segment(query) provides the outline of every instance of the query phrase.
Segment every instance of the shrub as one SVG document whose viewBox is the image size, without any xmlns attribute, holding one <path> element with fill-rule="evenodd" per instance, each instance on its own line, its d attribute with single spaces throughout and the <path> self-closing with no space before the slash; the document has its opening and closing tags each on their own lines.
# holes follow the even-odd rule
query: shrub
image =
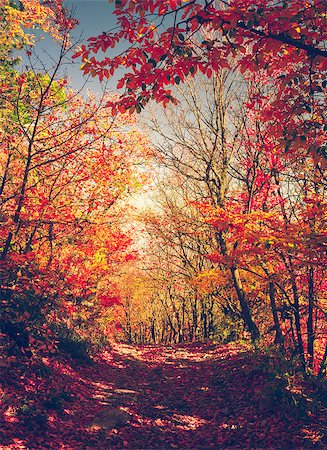
<svg viewBox="0 0 327 450">
<path fill-rule="evenodd" d="M 89 341 L 82 337 L 73 330 L 69 328 L 63 324 L 58 324 L 52 327 L 53 332 L 57 339 L 57 344 L 58 350 L 64 354 L 69 356 L 74 359 L 80 362 L 87 363 L 87 364 L 91 363 L 91 345 Z"/>
<path fill-rule="evenodd" d="M 89 364 L 92 362 L 91 355 L 91 348 L 89 342 L 81 338 L 77 334 L 72 333 L 71 335 L 67 336 L 59 336 L 58 349 L 65 354 L 80 362 Z"/>
</svg>

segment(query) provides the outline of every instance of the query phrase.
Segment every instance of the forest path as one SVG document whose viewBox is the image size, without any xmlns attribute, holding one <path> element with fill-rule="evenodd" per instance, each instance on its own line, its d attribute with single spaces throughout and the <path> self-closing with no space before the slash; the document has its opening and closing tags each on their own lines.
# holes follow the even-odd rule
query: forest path
<svg viewBox="0 0 327 450">
<path fill-rule="evenodd" d="M 290 399 L 271 389 L 271 382 L 257 355 L 231 344 L 222 346 L 196 345 L 166 347 L 148 346 L 140 347 L 117 344 L 109 351 L 102 353 L 93 365 L 71 367 L 59 362 L 55 369 L 58 386 L 73 393 L 73 400 L 65 403 L 64 410 L 49 415 L 46 428 L 35 426 L 12 430 L 10 443 L 2 449 L 88 449 L 92 450 L 124 448 L 139 449 L 197 449 L 278 448 L 282 449 L 301 448 L 327 448 L 326 433 L 321 433 L 324 427 L 321 413 L 310 417 L 289 405 Z"/>
</svg>

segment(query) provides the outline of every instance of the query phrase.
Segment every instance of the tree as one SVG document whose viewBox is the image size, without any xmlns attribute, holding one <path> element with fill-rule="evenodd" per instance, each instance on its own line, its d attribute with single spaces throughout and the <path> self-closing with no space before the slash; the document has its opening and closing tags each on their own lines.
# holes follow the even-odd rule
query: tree
<svg viewBox="0 0 327 450">
<path fill-rule="evenodd" d="M 325 317 L 326 309 L 323 291 L 324 275 L 326 269 L 325 246 L 325 233 L 322 218 L 325 214 L 324 201 L 326 185 L 320 169 L 309 159 L 301 159 L 290 161 L 289 156 L 276 151 L 274 138 L 260 121 L 260 111 L 246 125 L 242 139 L 242 151 L 238 152 L 239 165 L 235 165 L 233 169 L 234 179 L 238 180 L 238 188 L 231 197 L 224 210 L 220 207 L 214 207 L 208 202 L 203 205 L 203 209 L 214 229 L 225 232 L 227 245 L 230 251 L 227 259 L 218 249 L 210 258 L 229 267 L 236 264 L 240 269 L 249 298 L 253 301 L 258 299 L 265 304 L 269 299 L 276 341 L 282 348 L 284 339 L 288 339 L 287 346 L 293 348 L 302 360 L 303 367 L 309 366 L 317 371 L 317 363 L 323 356 L 324 342 L 326 338 Z M 267 312 L 260 310 L 266 324 L 270 322 Z M 285 326 L 289 320 L 289 329 Z"/>
<path fill-rule="evenodd" d="M 265 301 L 269 298 L 276 341 L 283 345 L 282 323 L 288 315 L 293 344 L 305 367 L 307 361 L 306 352 L 309 351 L 309 366 L 313 361 L 315 335 L 313 324 L 314 311 L 320 309 L 321 301 L 314 283 L 320 284 L 325 265 L 324 246 L 324 233 L 319 215 L 325 192 L 324 174 L 326 166 L 326 97 L 323 92 L 326 86 L 327 53 L 324 32 L 326 25 L 326 4 L 320 0 L 304 3 L 298 0 L 277 2 L 225 1 L 156 1 L 116 1 L 116 13 L 119 25 L 118 30 L 90 39 L 88 46 L 82 46 L 76 55 L 82 58 L 84 71 L 94 76 L 109 77 L 122 66 L 126 69 L 117 87 L 126 88 L 115 108 L 140 112 L 150 99 L 165 104 L 178 101 L 170 86 L 178 85 L 199 72 L 210 78 L 224 68 L 232 68 L 242 74 L 252 88 L 244 109 L 251 123 L 242 129 L 236 154 L 242 166 L 232 166 L 231 173 L 235 186 L 240 186 L 240 193 L 233 187 L 230 197 L 223 206 L 216 202 L 216 196 L 211 192 L 207 207 L 219 244 L 216 261 L 231 270 L 236 283 L 238 295 L 253 336 L 257 335 L 256 325 L 252 326 L 251 310 L 247 311 L 250 285 L 256 286 L 252 293 L 265 292 Z M 117 56 L 97 59 L 96 52 L 114 48 L 121 39 L 132 44 Z M 171 158 L 170 162 L 182 168 L 186 161 Z M 311 215 L 307 205 L 316 202 L 317 210 Z M 303 169 L 313 174 L 311 178 L 303 175 Z M 305 339 L 303 333 L 305 321 L 307 332 Z M 196 151 L 205 158 L 206 151 Z M 274 262 L 278 268 L 278 276 L 273 267 Z M 268 235 L 273 236 L 273 246 Z"/>
<path fill-rule="evenodd" d="M 157 149 L 159 161 L 168 167 L 183 180 L 180 184 L 188 187 L 188 192 L 184 194 L 190 203 L 209 199 L 212 204 L 225 210 L 230 194 L 230 186 L 232 182 L 232 169 L 235 162 L 235 154 L 242 144 L 240 136 L 244 127 L 245 116 L 242 107 L 246 93 L 243 78 L 233 71 L 221 70 L 213 75 L 211 80 L 206 80 L 204 76 L 200 74 L 193 80 L 187 81 L 178 91 L 179 107 L 168 108 L 166 115 L 158 114 L 158 119 L 154 119 L 152 129 L 159 134 Z M 231 283 L 234 289 L 245 325 L 250 332 L 254 341 L 259 337 L 259 331 L 251 316 L 251 312 L 242 283 L 238 267 L 235 265 L 228 268 Z M 228 258 L 230 251 L 226 243 L 224 230 L 218 230 L 212 238 L 202 236 L 202 239 L 213 239 L 220 248 L 221 252 Z M 239 93 L 241 85 L 244 93 Z M 173 211 L 178 215 L 176 207 Z"/>
<path fill-rule="evenodd" d="M 89 318 L 95 317 L 118 299 L 110 292 L 114 289 L 109 276 L 127 259 L 132 257 L 131 240 L 121 228 L 123 218 L 118 202 L 143 180 L 135 168 L 147 151 L 145 138 L 134 128 L 135 121 L 133 117 L 114 114 L 108 105 L 110 98 L 106 95 L 102 99 L 90 94 L 85 97 L 69 89 L 67 79 L 60 74 L 69 51 L 68 36 L 59 45 L 58 60 L 52 60 L 50 68 L 33 53 L 33 48 L 28 49 L 29 67 L 21 72 L 13 65 L 0 67 L 10 74 L 9 81 L 2 79 L 1 94 L 1 167 L 0 202 L 1 225 L 0 229 L 1 293 L 5 309 L 7 322 L 27 322 L 37 335 L 42 328 L 34 326 L 36 321 L 42 321 L 48 325 L 67 315 L 68 319 Z M 7 41 L 7 53 L 11 51 Z M 13 40 L 12 51 L 16 44 Z"/>
<path fill-rule="evenodd" d="M 326 4 L 321 0 L 304 3 L 300 0 L 287 0 L 278 3 L 262 1 L 254 5 L 251 0 L 217 1 L 186 1 L 178 0 L 153 2 L 148 0 L 132 1 L 116 1 L 115 13 L 118 18 L 119 29 L 90 39 L 88 46 L 83 45 L 75 56 L 82 58 L 84 72 L 102 78 L 111 76 L 119 68 L 123 66 L 126 72 L 119 82 L 117 87 L 126 87 L 118 106 L 122 110 L 140 111 L 151 98 L 164 104 L 175 100 L 169 87 L 184 81 L 185 77 L 201 71 L 209 77 L 219 69 L 230 66 L 232 60 L 246 77 L 251 79 L 258 71 L 266 76 L 266 83 L 274 86 L 276 90 L 274 97 L 262 97 L 263 119 L 269 123 L 281 150 L 300 155 L 312 154 L 318 160 L 326 154 L 324 135 L 326 116 L 326 97 L 322 94 L 326 86 L 327 52 L 324 34 L 326 23 Z M 131 44 L 126 50 L 116 56 L 97 59 L 95 54 L 100 50 L 104 52 L 115 47 L 123 39 Z"/>
</svg>

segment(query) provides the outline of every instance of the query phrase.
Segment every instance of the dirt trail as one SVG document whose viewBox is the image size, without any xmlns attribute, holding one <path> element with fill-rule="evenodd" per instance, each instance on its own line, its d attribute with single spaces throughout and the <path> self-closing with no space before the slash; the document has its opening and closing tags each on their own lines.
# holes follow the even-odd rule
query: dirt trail
<svg viewBox="0 0 327 450">
<path fill-rule="evenodd" d="M 59 362 L 55 368 L 57 385 L 73 392 L 73 401 L 66 402 L 61 412 L 49 413 L 46 426 L 35 424 L 21 427 L 16 423 L 6 423 L 6 442 L 2 449 L 91 449 L 113 449 L 120 448 L 143 449 L 165 449 L 172 448 L 185 449 L 256 448 L 260 449 L 327 448 L 326 432 L 321 411 L 310 417 L 297 409 L 285 408 L 285 399 L 273 401 L 268 395 L 269 381 L 257 358 L 243 349 L 230 345 L 225 346 L 145 347 L 117 346 L 101 355 L 93 365 L 84 367 L 71 367 Z"/>
</svg>

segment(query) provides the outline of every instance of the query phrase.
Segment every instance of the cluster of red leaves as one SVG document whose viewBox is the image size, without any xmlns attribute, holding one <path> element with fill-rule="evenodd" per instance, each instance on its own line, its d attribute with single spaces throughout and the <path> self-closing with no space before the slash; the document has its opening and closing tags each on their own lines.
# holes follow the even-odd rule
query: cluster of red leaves
<svg viewBox="0 0 327 450">
<path fill-rule="evenodd" d="M 264 355 L 249 353 L 246 349 L 229 345 L 218 347 L 209 344 L 167 347 L 133 347 L 117 345 L 111 350 L 99 355 L 93 365 L 84 366 L 72 365 L 58 357 L 44 359 L 42 364 L 47 368 L 48 374 L 44 376 L 35 362 L 30 365 L 12 360 L 4 370 L 12 370 L 4 387 L 4 403 L 5 407 L 3 448 L 8 450 L 21 448 L 46 449 L 170 448 L 325 448 L 327 443 L 324 431 L 324 409 L 320 406 L 304 415 L 293 405 L 284 400 L 291 398 L 291 394 L 280 397 L 277 402 L 270 396 L 271 386 L 271 374 L 276 368 L 274 360 L 269 363 L 265 362 Z M 96 430 L 88 427 L 94 417 L 109 405 L 115 405 L 130 414 L 129 422 L 120 427 Z M 55 399 L 63 392 L 61 408 L 56 408 Z M 26 421 L 27 410 L 34 411 L 33 420 Z M 303 398 L 299 386 L 297 393 L 293 385 L 292 395 Z M 22 400 L 25 406 L 22 411 Z"/>
<path fill-rule="evenodd" d="M 90 38 L 88 46 L 83 45 L 75 55 L 83 60 L 82 70 L 101 79 L 112 76 L 116 70 L 123 68 L 125 73 L 118 83 L 118 88 L 126 87 L 118 106 L 119 110 L 140 111 L 151 98 L 164 104 L 175 100 L 169 86 L 183 82 L 187 76 L 195 74 L 200 71 L 210 77 L 214 71 L 236 64 L 245 77 L 252 79 L 257 74 L 267 77 L 267 82 L 274 86 L 274 94 L 263 114 L 273 127 L 272 132 L 289 151 L 302 152 L 310 151 L 319 155 L 324 153 L 323 139 L 324 127 L 323 112 L 326 108 L 326 98 L 321 94 L 326 87 L 327 53 L 323 43 L 326 26 L 326 14 L 324 2 L 317 0 L 308 3 L 298 0 L 290 0 L 277 3 L 264 1 L 234 0 L 228 3 L 220 2 L 181 1 L 177 0 L 167 1 L 132 0 L 128 1 L 117 1 L 115 13 L 118 19 L 118 31 L 103 33 L 97 37 Z M 115 47 L 120 42 L 131 43 L 126 50 L 113 57 L 95 57 L 99 50 L 104 52 Z"/>
</svg>

